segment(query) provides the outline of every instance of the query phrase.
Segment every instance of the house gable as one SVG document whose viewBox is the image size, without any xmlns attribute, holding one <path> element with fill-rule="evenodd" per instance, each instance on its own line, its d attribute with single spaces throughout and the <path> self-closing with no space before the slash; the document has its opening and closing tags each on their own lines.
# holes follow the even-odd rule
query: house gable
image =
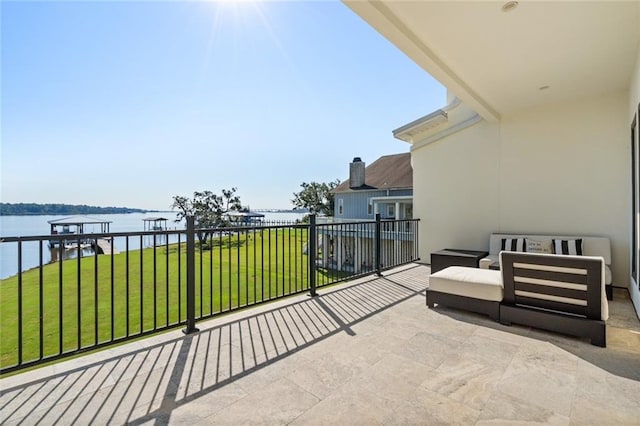
<svg viewBox="0 0 640 426">
<path fill-rule="evenodd" d="M 413 187 L 413 172 L 411 164 L 411 157 L 410 153 L 397 154 L 382 156 L 364 169 L 365 179 L 364 185 L 355 188 L 351 188 L 349 178 L 343 182 L 332 191 L 335 193 L 370 190 L 408 189 Z"/>
<path fill-rule="evenodd" d="M 409 215 L 407 208 L 412 205 L 413 183 L 413 172 L 410 153 L 399 154 L 382 156 L 367 167 L 357 156 L 350 165 L 350 178 L 343 182 L 332 191 L 335 197 L 334 208 L 334 217 L 339 220 L 373 220 L 376 213 L 380 213 L 382 218 L 405 218 Z"/>
</svg>

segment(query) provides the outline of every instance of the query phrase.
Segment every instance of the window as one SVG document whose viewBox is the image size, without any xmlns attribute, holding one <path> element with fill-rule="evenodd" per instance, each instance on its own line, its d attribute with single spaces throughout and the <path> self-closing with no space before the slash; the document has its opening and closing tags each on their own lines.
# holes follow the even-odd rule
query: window
<svg viewBox="0 0 640 426">
<path fill-rule="evenodd" d="M 368 204 L 367 213 L 368 215 L 372 215 L 373 213 L 373 205 L 371 202 Z"/>
<path fill-rule="evenodd" d="M 341 198 L 339 199 L 338 200 L 338 215 L 343 215 L 343 199 Z"/>
<path fill-rule="evenodd" d="M 413 217 L 413 212 L 412 205 L 407 205 L 405 209 L 405 215 L 404 219 L 412 219 Z"/>
<path fill-rule="evenodd" d="M 395 205 L 389 203 L 387 213 L 388 218 L 394 218 L 395 216 Z"/>
</svg>

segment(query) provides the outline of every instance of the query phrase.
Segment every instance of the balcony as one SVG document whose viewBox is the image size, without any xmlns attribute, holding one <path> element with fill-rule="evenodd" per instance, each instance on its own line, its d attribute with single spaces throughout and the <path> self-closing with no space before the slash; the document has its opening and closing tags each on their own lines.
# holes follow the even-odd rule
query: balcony
<svg viewBox="0 0 640 426">
<path fill-rule="evenodd" d="M 633 424 L 640 417 L 640 326 L 625 291 L 619 290 L 611 304 L 606 349 L 595 347 L 587 341 L 519 326 L 505 327 L 482 316 L 445 308 L 428 309 L 424 303 L 430 268 L 417 263 L 417 221 L 378 221 L 373 222 L 305 224 L 204 230 L 192 227 L 179 231 L 91 234 L 73 237 L 88 241 L 104 238 L 111 242 L 111 254 L 79 256 L 45 264 L 42 246 L 49 240 L 65 236 L 6 238 L 1 243 L 17 245 L 19 263 L 25 263 L 29 244 L 36 246 L 36 268 L 2 281 L 2 302 L 17 296 L 17 309 L 3 309 L 0 421 L 4 424 L 245 423 L 468 423 L 517 421 Z M 196 244 L 196 235 L 210 232 L 207 243 Z M 342 264 L 342 269 L 329 264 L 330 255 Z M 118 240 L 124 249 L 117 254 Z"/>
<path fill-rule="evenodd" d="M 81 232 L 70 235 L 56 233 L 46 236 L 2 237 L 3 256 L 15 256 L 17 274 L 0 281 L 0 374 L 5 374 L 149 335 L 183 326 L 188 334 L 197 331 L 196 322 L 259 304 L 302 293 L 316 294 L 316 290 L 348 279 L 375 273 L 418 260 L 417 232 L 418 220 L 377 220 L 339 225 L 316 225 L 313 215 L 310 223 L 285 225 L 249 224 L 216 228 L 196 228 L 194 218 L 187 218 L 187 228 L 182 230 L 87 234 Z"/>
<path fill-rule="evenodd" d="M 303 294 L 197 323 L 200 331 L 186 336 L 177 330 L 1 379 L 0 418 L 4 424 L 126 424 L 235 424 L 239 423 L 296 424 L 408 424 L 508 422 L 513 421 L 570 424 L 636 424 L 640 414 L 640 326 L 624 290 L 616 290 L 607 331 L 608 348 L 594 347 L 587 341 L 517 326 L 505 327 L 485 317 L 445 308 L 427 309 L 424 301 L 430 268 L 411 263 L 384 272 L 381 276 L 366 276 L 318 291 L 318 298 Z"/>
</svg>

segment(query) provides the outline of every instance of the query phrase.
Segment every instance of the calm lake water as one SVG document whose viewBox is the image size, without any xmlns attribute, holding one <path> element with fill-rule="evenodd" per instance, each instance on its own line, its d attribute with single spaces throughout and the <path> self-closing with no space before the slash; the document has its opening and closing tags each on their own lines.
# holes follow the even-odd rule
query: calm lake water
<svg viewBox="0 0 640 426">
<path fill-rule="evenodd" d="M 52 215 L 39 215 L 37 216 L 0 216 L 0 236 L 5 237 L 36 236 L 46 236 L 50 234 L 50 226 L 48 221 L 68 217 L 69 215 L 56 216 Z M 176 216 L 175 212 L 146 213 L 87 215 L 91 217 L 111 221 L 110 232 L 138 232 L 143 231 L 143 219 L 153 217 L 164 217 L 168 219 L 167 224 L 168 229 L 184 229 L 184 224 L 173 222 Z M 18 262 L 17 243 L 0 243 L 0 279 L 9 277 L 18 273 Z M 39 244 L 35 242 L 24 242 L 23 247 L 23 256 L 22 269 L 24 270 L 39 266 Z M 43 245 L 43 263 L 49 263 L 57 260 L 61 254 L 63 259 L 77 257 L 77 250 L 66 250 L 50 249 L 47 241 Z M 284 212 L 266 212 L 264 220 L 269 221 L 288 222 L 303 218 L 304 214 Z M 140 249 L 140 237 L 131 237 L 129 241 L 129 250 Z M 115 250 L 124 251 L 126 243 L 125 238 L 117 238 L 115 242 Z M 85 233 L 101 232 L 100 225 L 85 225 Z M 83 255 L 91 255 L 93 250 L 83 250 Z M 143 245 L 148 244 L 143 241 Z"/>
</svg>

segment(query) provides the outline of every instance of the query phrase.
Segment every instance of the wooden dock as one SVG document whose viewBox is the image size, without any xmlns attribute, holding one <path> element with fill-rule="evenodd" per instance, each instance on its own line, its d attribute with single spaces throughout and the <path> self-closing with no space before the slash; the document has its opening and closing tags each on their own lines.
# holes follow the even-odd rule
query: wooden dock
<svg viewBox="0 0 640 426">
<path fill-rule="evenodd" d="M 118 254 L 119 252 L 114 247 L 112 253 L 112 243 L 110 239 L 97 239 L 96 244 L 97 242 L 97 249 L 99 254 L 108 254 L 106 255 L 114 254 Z"/>
</svg>

